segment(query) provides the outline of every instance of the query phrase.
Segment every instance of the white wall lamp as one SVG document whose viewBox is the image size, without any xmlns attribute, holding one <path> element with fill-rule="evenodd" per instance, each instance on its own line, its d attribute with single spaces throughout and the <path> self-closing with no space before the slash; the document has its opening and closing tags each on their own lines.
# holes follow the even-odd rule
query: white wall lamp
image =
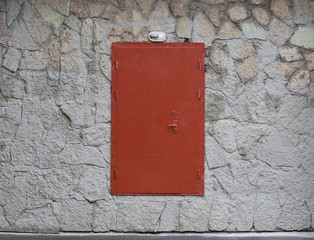
<svg viewBox="0 0 314 240">
<path fill-rule="evenodd" d="M 148 36 L 149 40 L 152 42 L 164 42 L 166 40 L 167 36 L 165 32 L 157 31 L 153 31 L 149 33 Z"/>
</svg>

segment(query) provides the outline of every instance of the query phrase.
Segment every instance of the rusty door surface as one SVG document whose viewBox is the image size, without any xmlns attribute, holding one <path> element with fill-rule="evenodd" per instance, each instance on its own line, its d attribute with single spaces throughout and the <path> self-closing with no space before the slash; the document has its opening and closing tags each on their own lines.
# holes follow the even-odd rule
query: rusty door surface
<svg viewBox="0 0 314 240">
<path fill-rule="evenodd" d="M 112 114 L 111 177 L 111 193 L 121 195 L 203 195 L 204 191 L 204 44 L 200 43 L 112 43 Z"/>
</svg>

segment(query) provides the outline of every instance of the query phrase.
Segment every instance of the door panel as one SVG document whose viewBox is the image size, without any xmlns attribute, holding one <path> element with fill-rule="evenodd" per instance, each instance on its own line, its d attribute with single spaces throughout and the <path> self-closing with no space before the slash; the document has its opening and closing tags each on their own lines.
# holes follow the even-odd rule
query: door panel
<svg viewBox="0 0 314 240">
<path fill-rule="evenodd" d="M 204 45 L 193 43 L 114 43 L 112 47 L 112 152 L 111 194 L 156 194 L 203 195 L 204 149 L 204 101 L 203 97 L 204 85 Z"/>
</svg>

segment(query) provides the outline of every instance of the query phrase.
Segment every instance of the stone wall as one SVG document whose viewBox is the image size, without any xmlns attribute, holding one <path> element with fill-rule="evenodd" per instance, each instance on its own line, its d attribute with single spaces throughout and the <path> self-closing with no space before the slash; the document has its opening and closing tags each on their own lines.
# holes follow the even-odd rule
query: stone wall
<svg viewBox="0 0 314 240">
<path fill-rule="evenodd" d="M 314 29 L 314 2 L 305 0 L 245 0 L 241 1 L 219 0 L 106 0 L 102 1 L 86 0 L 0 0 L 0 207 L 0 231 L 47 232 L 71 231 L 98 232 L 115 231 L 150 232 L 173 231 L 272 231 L 313 230 L 314 224 Z M 205 197 L 178 196 L 111 196 L 109 192 L 110 184 L 110 46 L 113 41 L 147 41 L 147 33 L 153 30 L 161 30 L 167 33 L 169 42 L 204 42 L 208 53 L 206 79 L 206 114 Z"/>
</svg>

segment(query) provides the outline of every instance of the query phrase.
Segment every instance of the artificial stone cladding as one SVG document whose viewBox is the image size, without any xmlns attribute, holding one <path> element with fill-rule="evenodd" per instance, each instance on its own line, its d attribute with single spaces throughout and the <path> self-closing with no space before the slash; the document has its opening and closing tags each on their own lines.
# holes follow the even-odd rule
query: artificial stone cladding
<svg viewBox="0 0 314 240">
<path fill-rule="evenodd" d="M 116 231 L 120 232 L 221 231 L 286 231 L 313 230 L 314 222 L 314 2 L 305 0 L 244 0 L 240 1 L 218 0 L 106 0 L 102 1 L 84 0 L 0 0 L 0 231 L 43 232 L 91 231 L 98 232 Z M 205 196 L 110 196 L 110 147 L 111 43 L 119 41 L 147 41 L 147 33 L 158 30 L 167 32 L 168 42 L 204 42 L 208 54 L 206 58 L 205 161 Z"/>
</svg>

